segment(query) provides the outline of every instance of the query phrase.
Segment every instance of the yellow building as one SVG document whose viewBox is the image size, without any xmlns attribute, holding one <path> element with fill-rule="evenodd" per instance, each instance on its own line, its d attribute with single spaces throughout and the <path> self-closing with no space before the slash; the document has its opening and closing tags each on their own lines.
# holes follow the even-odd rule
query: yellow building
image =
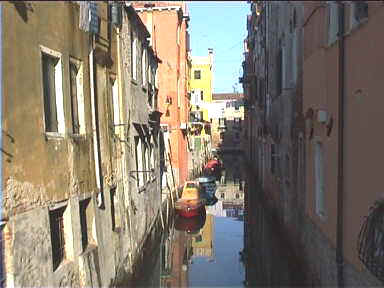
<svg viewBox="0 0 384 288">
<path fill-rule="evenodd" d="M 191 109 L 192 115 L 196 115 L 195 119 L 200 121 L 195 122 L 209 121 L 208 116 L 208 110 L 205 106 L 205 103 L 212 103 L 213 77 L 213 50 L 209 48 L 208 52 L 208 56 L 192 56 L 191 83 L 191 103 L 192 107 Z M 202 118 L 200 116 L 202 112 Z"/>
<path fill-rule="evenodd" d="M 207 213 L 206 217 L 206 221 L 203 227 L 200 231 L 199 233 L 196 237 L 192 238 L 192 242 L 193 254 L 194 256 L 198 256 L 213 257 L 214 255 L 213 253 L 214 247 L 213 239 L 214 235 L 214 216 Z"/>
<path fill-rule="evenodd" d="M 192 61 L 190 79 L 191 98 L 190 101 L 191 105 L 189 121 L 189 129 L 191 137 L 191 149 L 193 152 L 193 162 L 190 167 L 197 168 L 203 166 L 210 157 L 211 149 L 211 125 L 208 113 L 208 107 L 211 102 L 212 104 L 213 79 L 213 49 L 209 48 L 207 56 L 192 56 Z"/>
</svg>

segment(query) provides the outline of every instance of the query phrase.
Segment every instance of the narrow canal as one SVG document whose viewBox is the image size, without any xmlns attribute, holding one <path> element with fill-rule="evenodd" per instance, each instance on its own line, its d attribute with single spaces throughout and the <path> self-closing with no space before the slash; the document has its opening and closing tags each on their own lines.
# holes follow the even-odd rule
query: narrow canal
<svg viewBox="0 0 384 288">
<path fill-rule="evenodd" d="M 161 240 L 144 262 L 139 274 L 135 276 L 132 287 L 263 287 L 296 286 L 297 282 L 297 270 L 294 262 L 290 260 L 290 254 L 282 241 L 275 228 L 271 223 L 268 216 L 260 203 L 255 203 L 251 205 L 244 205 L 244 188 L 247 183 L 245 167 L 241 155 L 228 154 L 220 156 L 225 168 L 225 176 L 217 184 L 216 196 L 218 200 L 213 206 L 206 206 L 206 212 L 197 217 L 187 219 L 175 215 L 161 236 Z M 247 211 L 243 208 L 248 206 Z"/>
</svg>

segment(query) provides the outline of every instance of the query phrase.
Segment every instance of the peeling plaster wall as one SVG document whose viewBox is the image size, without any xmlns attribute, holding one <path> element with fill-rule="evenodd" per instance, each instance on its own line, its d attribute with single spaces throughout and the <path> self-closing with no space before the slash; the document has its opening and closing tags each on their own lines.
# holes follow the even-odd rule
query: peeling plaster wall
<svg viewBox="0 0 384 288">
<path fill-rule="evenodd" d="M 130 39 L 121 37 L 120 63 L 118 62 L 116 29 L 108 30 L 107 3 L 97 2 L 101 17 L 100 34 L 95 44 L 95 82 L 96 114 L 100 152 L 102 187 L 102 202 L 98 201 L 96 182 L 92 132 L 92 111 L 90 87 L 89 55 L 90 49 L 89 34 L 78 29 L 79 6 L 75 1 L 49 3 L 20 1 L 20 3 L 4 2 L 4 28 L 13 33 L 4 33 L 4 59 L 2 68 L 6 71 L 4 82 L 5 97 L 3 106 L 4 158 L 4 190 L 3 218 L 7 220 L 4 229 L 5 261 L 7 286 L 52 286 L 56 287 L 81 286 L 110 286 L 119 278 L 132 273 L 133 267 L 141 257 L 144 243 L 159 224 L 158 219 L 161 208 L 159 143 L 155 150 L 155 179 L 146 184 L 145 191 L 138 193 L 136 185 L 129 176 L 129 171 L 136 170 L 134 148 L 131 128 L 133 111 L 139 111 L 137 117 L 149 127 L 148 117 L 147 94 L 140 86 L 132 90 L 130 70 Z M 45 133 L 44 109 L 40 50 L 39 44 L 61 53 L 62 66 L 65 132 L 61 137 L 51 137 Z M 70 55 L 83 62 L 84 109 L 86 133 L 75 138 L 72 134 L 72 126 L 69 72 L 69 59 Z M 49 210 L 56 205 L 67 205 L 70 217 L 64 218 L 64 231 L 68 253 L 57 269 L 53 272 Z M 121 139 L 117 139 L 111 126 L 113 122 L 111 113 L 112 97 L 109 91 L 109 78 L 112 74 L 121 82 L 121 121 L 126 124 Z M 92 216 L 87 224 L 95 241 L 83 249 L 79 202 L 89 198 Z M 111 191 L 115 187 L 118 200 L 114 203 L 120 214 L 117 230 L 112 227 L 112 202 Z M 118 70 L 119 64 L 123 79 L 119 79 Z M 20 46 L 20 39 L 29 44 Z M 23 62 L 28 58 L 28 66 Z"/>
</svg>

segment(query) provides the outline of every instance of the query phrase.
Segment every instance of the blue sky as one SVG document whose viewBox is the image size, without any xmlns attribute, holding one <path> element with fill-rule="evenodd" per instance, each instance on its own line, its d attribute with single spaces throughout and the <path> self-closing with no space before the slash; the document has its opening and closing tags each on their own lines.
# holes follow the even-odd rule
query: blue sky
<svg viewBox="0 0 384 288">
<path fill-rule="evenodd" d="M 187 3 L 190 16 L 189 30 L 191 39 L 191 44 L 192 56 L 208 56 L 208 48 L 214 48 L 214 93 L 233 92 L 235 84 L 237 91 L 243 93 L 242 87 L 238 80 L 242 73 L 241 64 L 243 60 L 243 41 L 247 34 L 246 25 L 246 15 L 250 13 L 249 4 L 245 1 L 188 1 Z"/>
</svg>

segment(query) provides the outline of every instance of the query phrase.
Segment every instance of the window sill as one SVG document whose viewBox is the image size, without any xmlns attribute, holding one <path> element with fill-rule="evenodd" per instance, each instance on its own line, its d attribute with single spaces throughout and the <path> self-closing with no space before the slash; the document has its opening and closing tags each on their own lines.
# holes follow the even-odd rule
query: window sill
<svg viewBox="0 0 384 288">
<path fill-rule="evenodd" d="M 63 134 L 56 132 L 46 132 L 44 133 L 46 140 L 64 140 L 65 136 L 65 134 Z"/>
<path fill-rule="evenodd" d="M 73 139 L 80 140 L 86 140 L 87 137 L 86 134 L 69 134 L 69 137 Z"/>
</svg>

